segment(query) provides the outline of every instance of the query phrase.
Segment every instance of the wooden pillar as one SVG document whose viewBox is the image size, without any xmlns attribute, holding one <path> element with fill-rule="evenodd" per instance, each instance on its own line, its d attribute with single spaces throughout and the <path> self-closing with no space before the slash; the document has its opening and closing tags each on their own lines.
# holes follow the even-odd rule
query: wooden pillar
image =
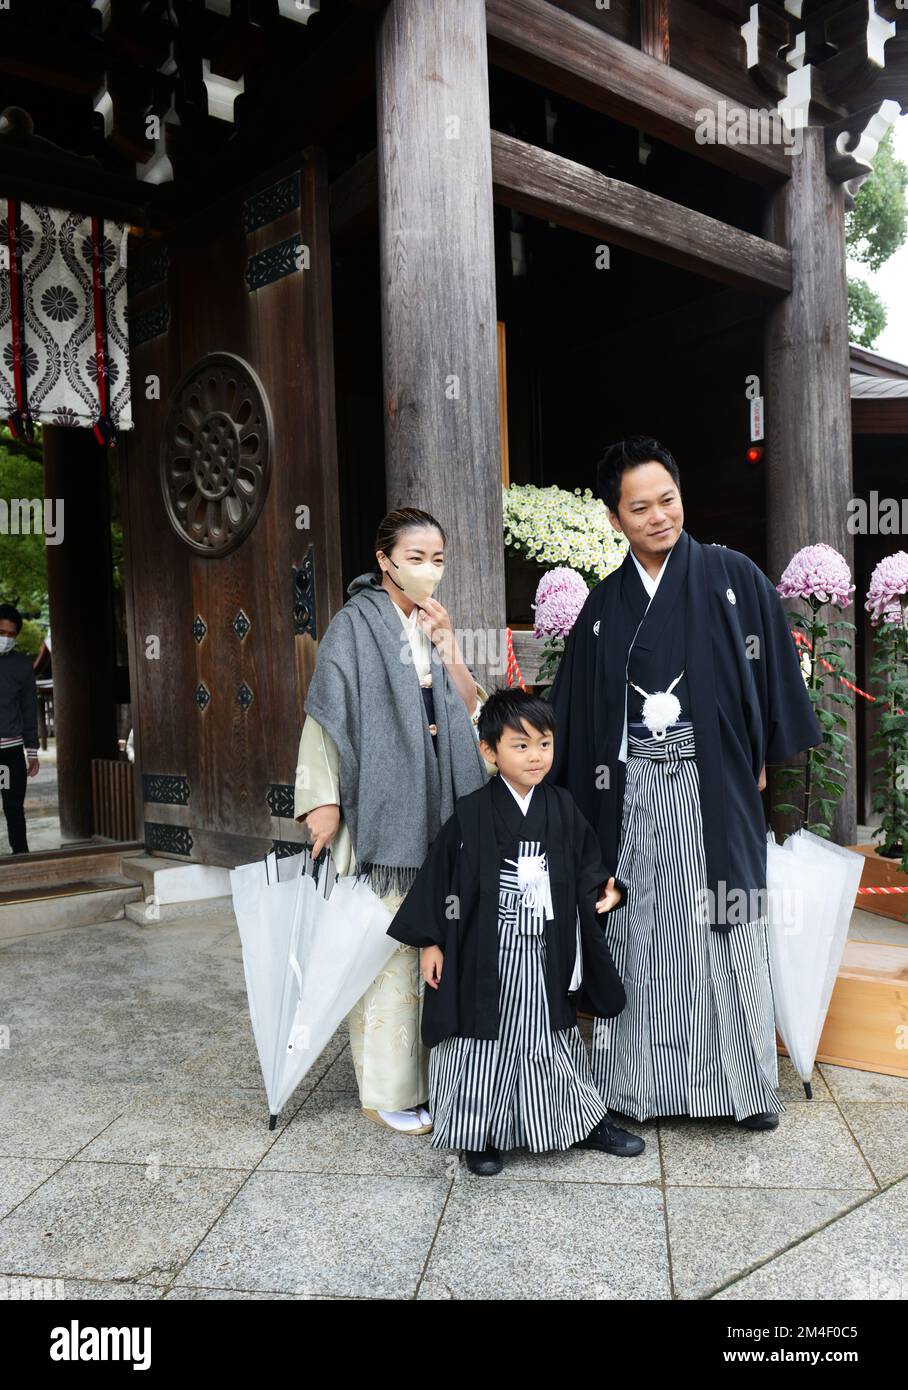
<svg viewBox="0 0 908 1390">
<path fill-rule="evenodd" d="M 775 583 L 793 554 L 804 545 L 825 542 L 841 552 L 854 570 L 854 542 L 846 527 L 848 499 L 853 495 L 849 355 L 843 188 L 827 176 L 823 128 L 804 128 L 802 152 L 791 157 L 791 178 L 773 195 L 766 234 L 792 251 L 792 293 L 775 304 L 767 317 L 765 376 L 767 439 L 768 572 Z M 851 845 L 856 839 L 856 777 L 852 764 L 833 825 L 833 839 Z M 834 706 L 849 717 L 848 733 L 854 751 L 854 713 Z M 837 615 L 854 621 L 853 608 Z"/>
<path fill-rule="evenodd" d="M 116 757 L 117 739 L 114 687 L 115 651 L 107 448 L 98 446 L 90 429 L 46 426 L 43 431 L 45 498 L 53 499 L 58 517 L 62 503 L 63 543 L 46 546 L 52 650 L 59 809 L 61 836 L 65 841 L 92 837 L 92 757 Z"/>
<path fill-rule="evenodd" d="M 456 5 L 428 5 L 425 0 L 390 0 L 380 23 L 377 42 L 378 161 L 387 506 L 419 506 L 435 514 L 448 534 L 448 565 L 438 597 L 450 613 L 467 663 L 481 682 L 505 683 L 503 666 L 490 674 L 505 623 L 490 129 L 484 0 L 459 0 Z"/>
</svg>

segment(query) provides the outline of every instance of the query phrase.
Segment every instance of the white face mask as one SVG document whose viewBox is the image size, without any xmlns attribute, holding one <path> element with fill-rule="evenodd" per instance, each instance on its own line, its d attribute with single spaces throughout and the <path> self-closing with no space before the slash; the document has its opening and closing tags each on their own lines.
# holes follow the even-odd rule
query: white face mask
<svg viewBox="0 0 908 1390">
<path fill-rule="evenodd" d="M 398 571 L 397 579 L 390 571 L 385 571 L 391 580 L 411 600 L 418 603 L 431 595 L 443 576 L 444 565 L 425 562 L 419 564 L 397 563 L 392 560 L 390 556 L 385 556 Z"/>
<path fill-rule="evenodd" d="M 0 636 L 0 655 L 5 654 L 13 649 L 16 643 L 17 638 L 13 636 Z"/>
</svg>

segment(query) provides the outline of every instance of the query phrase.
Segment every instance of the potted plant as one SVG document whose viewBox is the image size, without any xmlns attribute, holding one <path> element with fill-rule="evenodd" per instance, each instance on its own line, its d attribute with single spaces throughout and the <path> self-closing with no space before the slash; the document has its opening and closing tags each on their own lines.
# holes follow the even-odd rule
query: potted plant
<svg viewBox="0 0 908 1390">
<path fill-rule="evenodd" d="M 521 634 L 532 650 L 524 649 L 520 660 L 533 684 L 550 686 L 567 635 L 589 590 L 622 562 L 628 548 L 625 538 L 611 527 L 606 506 L 587 489 L 570 491 L 555 486 L 513 485 L 503 489 L 504 542 L 507 552 L 529 571 L 521 579 L 527 613 L 533 614 L 533 635 Z M 513 575 L 509 575 L 510 605 L 515 604 Z"/>
<path fill-rule="evenodd" d="M 835 706 L 853 706 L 853 698 L 843 687 L 843 681 L 853 682 L 853 673 L 846 668 L 844 652 L 851 649 L 854 624 L 841 619 L 830 620 L 823 610 L 848 607 L 855 588 L 846 559 L 830 545 L 823 543 L 803 547 L 791 559 L 776 587 L 782 598 L 799 599 L 807 609 L 787 613 L 802 651 L 801 661 L 809 694 L 824 740 L 806 753 L 803 765 L 777 768 L 773 784 L 782 792 L 798 793 L 798 804 L 791 800 L 772 806 L 775 812 L 796 815 L 799 825 L 826 839 L 830 837 L 833 812 L 844 790 L 847 761 L 847 720 Z"/>
<path fill-rule="evenodd" d="M 908 606 L 908 553 L 902 551 L 881 560 L 872 573 L 866 605 L 875 629 L 875 648 L 871 674 L 874 678 L 876 698 L 882 706 L 878 730 L 873 743 L 882 756 L 872 808 L 881 813 L 881 821 L 873 836 L 884 841 L 876 850 L 881 857 L 900 860 L 901 871 L 908 875 L 908 712 L 908 628 L 905 623 Z"/>
</svg>

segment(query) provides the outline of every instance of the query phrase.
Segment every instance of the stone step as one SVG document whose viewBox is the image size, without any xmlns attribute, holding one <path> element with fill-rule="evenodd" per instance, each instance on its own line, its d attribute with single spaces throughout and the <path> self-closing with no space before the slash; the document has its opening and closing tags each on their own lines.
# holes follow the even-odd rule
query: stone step
<svg viewBox="0 0 908 1390">
<path fill-rule="evenodd" d="M 140 851 L 123 856 L 122 872 L 132 877 L 142 885 L 144 898 L 153 898 L 158 906 L 201 902 L 211 906 L 214 900 L 230 895 L 229 869 L 223 867 L 172 860 Z"/>
<path fill-rule="evenodd" d="M 16 890 L 56 883 L 63 884 L 82 878 L 94 878 L 123 873 L 122 861 L 142 848 L 134 842 L 127 844 L 94 841 L 69 845 L 59 849 L 38 851 L 26 854 L 3 856 L 0 866 L 0 892 L 5 893 Z"/>
<path fill-rule="evenodd" d="M 40 886 L 19 887 L 0 892 L 0 940 L 8 940 L 69 927 L 108 922 L 123 918 L 127 906 L 142 898 L 142 889 L 136 882 L 121 874 L 90 875 L 67 882 L 50 882 Z"/>
<path fill-rule="evenodd" d="M 201 898 L 193 900 L 165 903 L 149 901 L 148 895 L 125 903 L 125 916 L 130 920 L 145 926 L 152 926 L 160 923 L 200 916 L 213 916 L 222 914 L 232 919 L 233 897 L 229 895 Z"/>
</svg>

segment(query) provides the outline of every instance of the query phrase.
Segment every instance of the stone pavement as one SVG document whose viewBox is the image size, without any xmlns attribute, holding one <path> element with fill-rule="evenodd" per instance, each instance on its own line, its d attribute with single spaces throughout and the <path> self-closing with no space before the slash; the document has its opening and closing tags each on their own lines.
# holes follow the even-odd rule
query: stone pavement
<svg viewBox="0 0 908 1390">
<path fill-rule="evenodd" d="M 786 1059 L 781 1059 L 785 1112 L 777 1132 L 751 1135 L 723 1122 L 676 1120 L 632 1126 L 648 1140 L 645 1155 L 629 1160 L 583 1151 L 544 1156 L 514 1154 L 499 1178 L 473 1178 L 454 1154 L 432 1150 L 428 1138 L 392 1135 L 360 1116 L 349 1049 L 343 1026 L 269 1133 L 267 1107 L 248 1020 L 240 946 L 231 912 L 145 926 L 123 920 L 18 938 L 0 947 L 0 1064 L 0 1299 L 45 1286 L 56 1297 L 162 1299 L 378 1298 L 635 1299 L 903 1299 L 908 1296 L 908 1081 L 823 1065 L 816 1069 L 810 1103 Z"/>
</svg>

